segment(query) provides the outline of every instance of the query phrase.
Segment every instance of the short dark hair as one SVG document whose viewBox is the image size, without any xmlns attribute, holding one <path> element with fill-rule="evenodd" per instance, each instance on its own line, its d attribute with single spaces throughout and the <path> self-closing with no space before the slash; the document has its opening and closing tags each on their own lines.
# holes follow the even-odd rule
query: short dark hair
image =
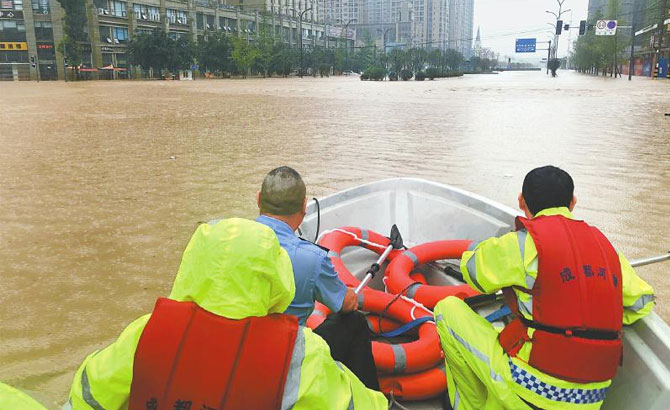
<svg viewBox="0 0 670 410">
<path fill-rule="evenodd" d="M 270 171 L 263 180 L 260 197 L 260 209 L 261 213 L 275 215 L 292 215 L 302 210 L 306 195 L 306 187 L 299 173 L 293 169 L 287 166 L 281 166 Z"/>
<path fill-rule="evenodd" d="M 522 189 L 522 194 L 528 208 L 533 215 L 547 208 L 560 207 L 568 207 L 572 200 L 574 192 L 574 185 L 572 177 L 565 171 L 555 166 L 543 166 L 532 170 L 525 176 Z"/>
</svg>

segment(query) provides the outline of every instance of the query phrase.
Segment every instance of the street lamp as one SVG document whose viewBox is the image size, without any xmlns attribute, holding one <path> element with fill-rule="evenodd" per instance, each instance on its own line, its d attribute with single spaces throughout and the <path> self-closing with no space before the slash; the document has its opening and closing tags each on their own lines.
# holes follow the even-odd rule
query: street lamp
<svg viewBox="0 0 670 410">
<path fill-rule="evenodd" d="M 383 41 L 383 49 L 385 53 L 386 51 L 386 36 L 389 31 L 393 29 L 391 28 L 387 28 L 383 30 L 378 28 L 377 31 L 377 32 L 382 33 Z"/>
<path fill-rule="evenodd" d="M 348 39 L 348 28 L 351 23 L 356 23 L 358 19 L 354 18 L 352 19 L 347 20 L 347 21 L 344 25 L 344 29 L 343 33 L 341 33 L 340 37 L 344 36 L 345 58 L 345 66 L 349 67 L 348 66 L 348 47 L 347 43 Z M 342 20 L 337 20 L 338 24 L 342 24 Z"/>
<path fill-rule="evenodd" d="M 303 17 L 306 12 L 311 11 L 314 7 L 310 7 L 300 12 L 294 8 L 289 9 L 295 12 L 298 12 L 299 16 L 299 33 L 300 55 L 300 71 L 299 75 L 301 79 L 303 76 L 303 42 L 302 23 Z"/>
<path fill-rule="evenodd" d="M 570 9 L 562 10 L 562 5 L 567 0 L 556 0 L 559 6 L 558 13 L 552 11 L 546 10 L 545 12 L 554 16 L 556 20 L 556 24 L 553 27 L 556 29 L 558 25 L 558 22 L 563 14 L 572 10 Z M 554 58 L 557 58 L 558 40 L 558 34 L 554 33 L 554 46 L 553 50 Z"/>
</svg>

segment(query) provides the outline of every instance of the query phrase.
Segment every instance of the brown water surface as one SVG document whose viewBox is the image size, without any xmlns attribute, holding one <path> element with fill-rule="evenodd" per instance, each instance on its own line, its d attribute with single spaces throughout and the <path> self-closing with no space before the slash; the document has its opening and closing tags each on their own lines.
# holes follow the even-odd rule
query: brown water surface
<svg viewBox="0 0 670 410">
<path fill-rule="evenodd" d="M 167 294 L 179 263 L 180 255 L 197 223 L 219 216 L 255 216 L 255 194 L 265 173 L 280 164 L 293 165 L 305 177 L 310 195 L 322 196 L 350 186 L 392 176 L 416 176 L 454 185 L 514 207 L 524 174 L 533 167 L 551 163 L 565 168 L 574 176 L 578 201 L 577 215 L 600 227 L 630 259 L 670 251 L 670 118 L 663 115 L 670 110 L 670 81 L 616 80 L 565 73 L 554 79 L 536 71 L 421 82 L 362 82 L 354 78 L 171 82 L 0 83 L 0 98 L 3 114 L 0 123 L 0 381 L 45 394 L 51 401 L 64 402 L 74 371 L 87 354 L 110 343 L 131 320 L 150 311 L 156 297 Z M 658 297 L 657 312 L 670 321 L 670 263 L 642 267 L 637 272 L 654 286 Z"/>
</svg>

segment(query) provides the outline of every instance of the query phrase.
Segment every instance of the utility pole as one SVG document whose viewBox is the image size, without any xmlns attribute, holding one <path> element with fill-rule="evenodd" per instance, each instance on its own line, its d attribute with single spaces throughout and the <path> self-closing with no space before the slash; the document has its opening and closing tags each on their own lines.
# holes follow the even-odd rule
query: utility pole
<svg viewBox="0 0 670 410">
<path fill-rule="evenodd" d="M 299 33 L 300 59 L 300 78 L 304 77 L 303 76 L 303 43 L 302 22 L 304 14 L 305 13 L 313 9 L 314 8 L 310 7 L 298 13 L 299 15 Z M 292 9 L 295 13 L 298 10 Z"/>
<path fill-rule="evenodd" d="M 348 68 L 348 54 L 349 54 L 348 50 L 349 48 L 347 42 L 348 44 L 348 28 L 351 23 L 356 23 L 358 19 L 354 18 L 352 19 L 347 20 L 347 21 L 344 25 L 344 36 L 345 58 L 345 68 Z M 342 23 L 341 19 L 339 23 Z"/>
<path fill-rule="evenodd" d="M 631 81 L 634 68 L 634 58 L 635 36 L 635 24 L 636 10 L 634 7 L 633 21 L 632 19 L 631 28 L 631 47 L 629 65 L 629 69 L 628 80 Z"/>
<path fill-rule="evenodd" d="M 551 56 L 551 45 L 552 41 L 550 40 L 549 39 L 548 46 L 548 54 L 546 68 L 546 73 L 548 76 L 549 72 L 549 67 Z"/>
<path fill-rule="evenodd" d="M 658 24 L 658 28 L 657 32 L 658 38 L 658 46 L 656 54 L 656 64 L 657 68 L 656 73 L 656 78 L 660 69 L 660 62 L 662 50 L 662 42 L 664 34 L 665 29 L 664 22 L 666 14 L 667 8 L 667 0 L 663 0 L 662 6 L 660 14 L 660 20 Z M 670 67 L 670 64 L 667 65 Z"/>
</svg>

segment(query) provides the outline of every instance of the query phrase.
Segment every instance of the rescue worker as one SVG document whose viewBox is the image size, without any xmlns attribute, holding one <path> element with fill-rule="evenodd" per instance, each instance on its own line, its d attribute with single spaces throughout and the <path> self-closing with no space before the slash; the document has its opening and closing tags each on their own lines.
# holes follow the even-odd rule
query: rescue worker
<svg viewBox="0 0 670 410">
<path fill-rule="evenodd" d="M 260 214 L 256 221 L 266 225 L 274 230 L 282 247 L 286 250 L 291 259 L 296 286 L 296 294 L 286 312 L 298 317 L 300 325 L 304 325 L 314 308 L 315 299 L 335 313 L 330 315 L 314 331 L 328 343 L 333 358 L 345 364 L 369 388 L 379 390 L 376 368 L 372 353 L 370 332 L 364 315 L 357 311 L 358 302 L 356 294 L 340 280 L 327 254 L 328 250 L 298 237 L 295 232 L 304 219 L 307 201 L 305 184 L 298 172 L 288 166 L 282 166 L 271 171 L 267 174 L 257 195 L 257 202 Z"/>
<path fill-rule="evenodd" d="M 293 298 L 295 290 L 290 260 L 271 229 L 253 221 L 235 218 L 199 225 L 186 248 L 169 299 L 158 298 L 154 311 L 132 322 L 111 345 L 88 356 L 75 374 L 66 409 L 195 410 L 228 409 L 386 409 L 387 402 L 383 394 L 367 389 L 345 366 L 331 359 L 327 344 L 309 329 L 299 325 L 295 316 L 282 314 Z"/>
<path fill-rule="evenodd" d="M 24 410 L 47 410 L 47 408 L 29 395 L 21 391 L 3 383 L 0 383 L 0 410 L 15 410 L 19 409 Z"/>
<path fill-rule="evenodd" d="M 448 297 L 437 304 L 434 310 L 437 328 L 445 355 L 450 403 L 454 409 L 599 409 L 622 359 L 622 324 L 630 324 L 648 314 L 654 303 L 653 289 L 637 275 L 625 257 L 616 251 L 601 232 L 572 216 L 576 202 L 572 177 L 564 171 L 551 165 L 532 170 L 526 175 L 518 202 L 527 218 L 517 218 L 517 231 L 474 244 L 462 255 L 461 270 L 468 284 L 483 293 L 490 294 L 503 289 L 506 302 L 516 317 L 500 332 L 458 298 Z"/>
</svg>

